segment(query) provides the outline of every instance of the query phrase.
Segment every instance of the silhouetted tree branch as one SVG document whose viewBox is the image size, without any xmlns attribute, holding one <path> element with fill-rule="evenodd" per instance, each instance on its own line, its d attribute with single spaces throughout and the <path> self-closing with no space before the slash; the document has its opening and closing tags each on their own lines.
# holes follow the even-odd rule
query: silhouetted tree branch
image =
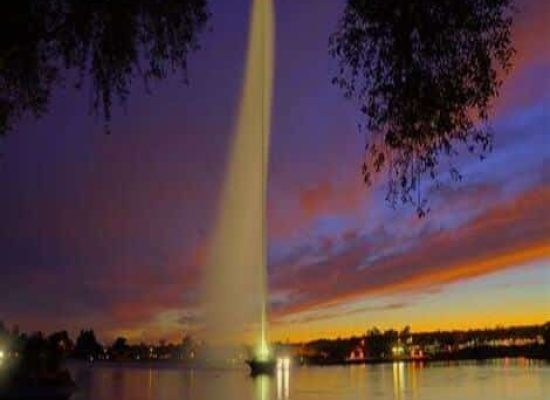
<svg viewBox="0 0 550 400">
<path fill-rule="evenodd" d="M 426 175 L 436 181 L 442 156 L 457 154 L 461 145 L 482 157 L 492 149 L 492 133 L 487 123 L 491 100 L 497 95 L 502 82 L 501 77 L 509 70 L 513 50 L 510 31 L 513 11 L 512 0 L 349 0 L 337 30 L 330 38 L 330 53 L 338 60 L 339 68 L 333 82 L 343 90 L 345 96 L 358 100 L 364 117 L 368 140 L 362 172 L 366 183 L 370 184 L 373 175 L 385 170 L 388 174 L 387 200 L 393 205 L 403 203 L 415 205 L 421 217 L 427 210 L 426 201 L 420 193 L 420 178 Z M 451 177 L 460 179 L 460 172 L 451 166 Z"/>
<path fill-rule="evenodd" d="M 203 29 L 209 17 L 206 0 L 5 0 L 0 3 L 0 24 L 2 31 L 0 38 L 0 136 L 13 128 L 18 119 L 29 112 L 38 117 L 46 111 L 53 86 L 61 81 L 60 71 L 64 69 L 77 71 L 80 77 L 76 83 L 79 88 L 85 77 L 90 76 L 94 95 L 93 108 L 101 113 L 109 121 L 113 97 L 124 102 L 129 93 L 132 80 L 137 74 L 146 80 L 163 78 L 169 70 L 181 70 L 185 77 L 188 53 L 198 48 L 198 35 Z"/>
</svg>

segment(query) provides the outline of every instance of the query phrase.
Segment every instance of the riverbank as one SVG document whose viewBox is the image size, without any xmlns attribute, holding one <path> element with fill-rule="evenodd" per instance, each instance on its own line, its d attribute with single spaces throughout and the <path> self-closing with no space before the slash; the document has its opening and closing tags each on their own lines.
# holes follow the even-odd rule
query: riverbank
<svg viewBox="0 0 550 400">
<path fill-rule="evenodd" d="M 504 348 L 480 347 L 460 350 L 455 352 L 442 353 L 421 357 L 370 358 L 354 359 L 335 359 L 319 357 L 311 357 L 302 359 L 300 364 L 309 365 L 343 365 L 378 364 L 399 362 L 414 363 L 448 362 L 469 361 L 482 361 L 506 359 L 518 359 L 537 360 L 550 362 L 550 352 L 547 346 L 513 346 Z"/>
</svg>

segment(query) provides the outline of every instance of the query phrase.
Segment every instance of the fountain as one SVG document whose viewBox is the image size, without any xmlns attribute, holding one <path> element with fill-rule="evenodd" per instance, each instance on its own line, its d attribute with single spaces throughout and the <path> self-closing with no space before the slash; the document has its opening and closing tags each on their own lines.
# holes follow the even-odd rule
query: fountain
<svg viewBox="0 0 550 400">
<path fill-rule="evenodd" d="M 254 346 L 253 356 L 248 361 L 253 372 L 269 372 L 274 365 L 273 356 L 269 346 L 267 319 L 267 247 L 266 214 L 267 177 L 273 72 L 273 0 L 253 0 L 250 22 L 246 66 L 238 114 L 219 203 L 216 226 L 210 241 L 209 252 L 204 277 L 203 300 L 205 320 L 204 338 L 211 348 L 206 357 L 217 363 L 233 358 L 239 345 L 245 343 Z"/>
</svg>

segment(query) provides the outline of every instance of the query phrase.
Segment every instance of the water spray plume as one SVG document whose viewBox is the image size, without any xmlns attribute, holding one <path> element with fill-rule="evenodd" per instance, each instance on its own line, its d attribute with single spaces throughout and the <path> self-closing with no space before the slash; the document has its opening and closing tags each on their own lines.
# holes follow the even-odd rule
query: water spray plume
<svg viewBox="0 0 550 400">
<path fill-rule="evenodd" d="M 270 354 L 267 327 L 267 232 L 266 209 L 267 179 L 273 76 L 273 0 L 254 0 L 252 5 L 245 72 L 238 114 L 219 203 L 217 221 L 210 243 L 203 288 L 205 317 L 205 341 L 216 351 L 207 355 L 218 360 L 225 358 L 241 344 L 245 343 L 254 346 L 256 357 L 266 359 Z"/>
</svg>

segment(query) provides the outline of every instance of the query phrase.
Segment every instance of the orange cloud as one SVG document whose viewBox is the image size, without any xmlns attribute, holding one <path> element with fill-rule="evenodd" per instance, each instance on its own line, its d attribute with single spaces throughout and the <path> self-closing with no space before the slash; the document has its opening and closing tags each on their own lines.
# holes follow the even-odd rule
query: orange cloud
<svg viewBox="0 0 550 400">
<path fill-rule="evenodd" d="M 332 186 L 329 182 L 325 181 L 316 186 L 305 189 L 300 195 L 300 203 L 302 211 L 307 217 L 311 217 L 320 212 L 324 211 L 328 206 L 333 193 L 332 192 Z"/>
<path fill-rule="evenodd" d="M 513 200 L 495 206 L 469 223 L 450 231 L 431 233 L 423 238 L 411 248 L 366 265 L 364 259 L 377 250 L 364 241 L 325 261 L 299 267 L 295 264 L 290 267 L 280 266 L 279 272 L 274 274 L 274 286 L 281 290 L 288 290 L 291 294 L 288 304 L 276 311 L 278 316 L 341 303 L 361 296 L 385 294 L 401 291 L 423 290 L 441 285 L 491 273 L 508 268 L 514 268 L 531 261 L 550 258 L 550 220 L 546 218 L 547 206 L 550 202 L 550 187 L 539 187 L 525 193 Z"/>
<path fill-rule="evenodd" d="M 316 219 L 328 215 L 346 215 L 354 213 L 368 201 L 371 189 L 362 184 L 359 173 L 347 182 L 340 182 L 336 184 L 326 179 L 295 192 L 289 196 L 297 201 L 297 207 L 282 207 L 271 204 L 269 210 L 269 234 L 276 237 L 287 237 L 304 229 Z"/>
</svg>

